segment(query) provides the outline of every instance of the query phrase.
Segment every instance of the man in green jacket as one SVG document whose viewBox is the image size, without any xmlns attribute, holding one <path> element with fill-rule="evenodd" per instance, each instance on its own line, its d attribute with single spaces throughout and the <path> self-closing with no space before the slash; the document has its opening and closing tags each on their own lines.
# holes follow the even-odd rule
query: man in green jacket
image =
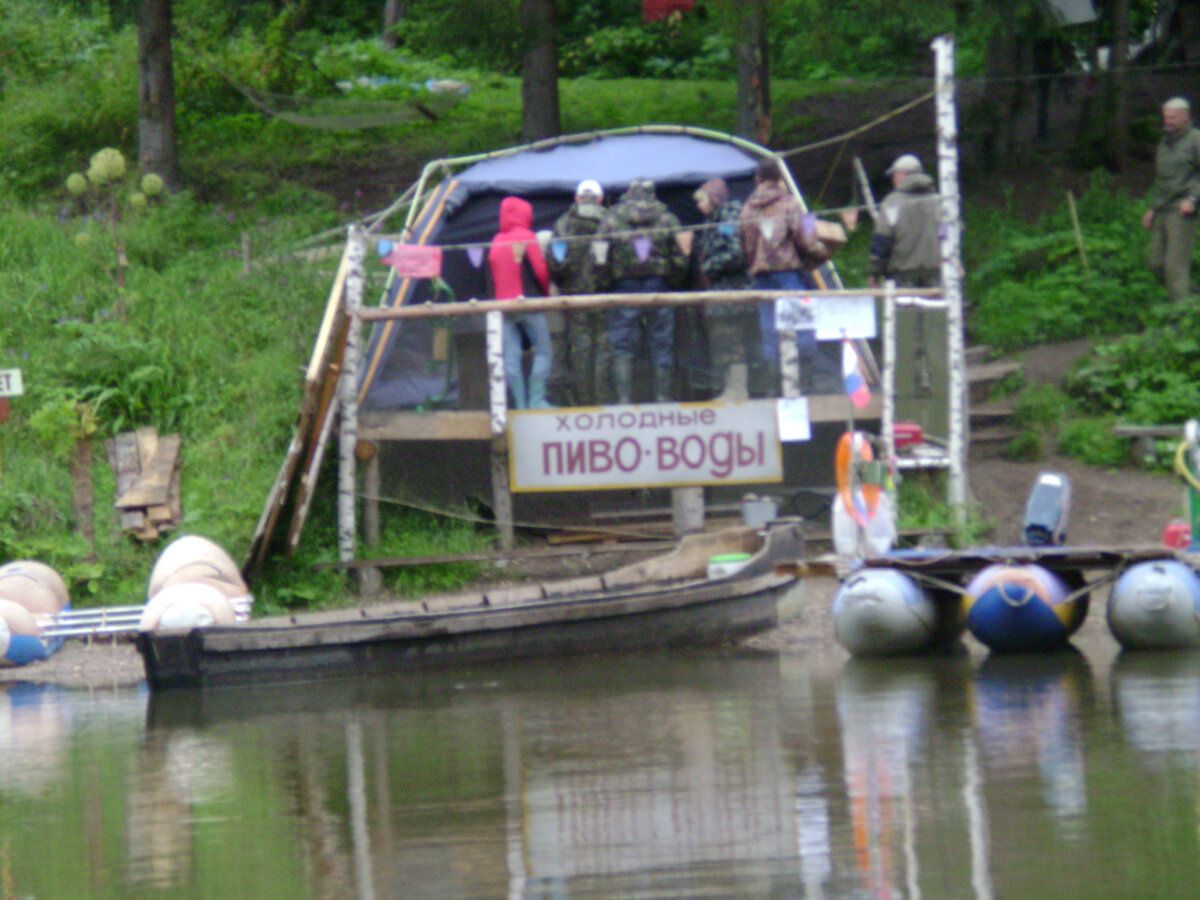
<svg viewBox="0 0 1200 900">
<path fill-rule="evenodd" d="M 1191 126 L 1189 102 L 1179 96 L 1167 101 L 1162 107 L 1163 134 L 1156 153 L 1156 175 L 1150 198 L 1150 207 L 1143 216 L 1142 225 L 1150 231 L 1148 251 L 1149 266 L 1157 278 L 1166 285 L 1169 299 L 1176 302 L 1185 299 L 1191 291 L 1190 273 L 1197 227 L 1197 205 L 1200 201 L 1200 131 Z"/>
</svg>

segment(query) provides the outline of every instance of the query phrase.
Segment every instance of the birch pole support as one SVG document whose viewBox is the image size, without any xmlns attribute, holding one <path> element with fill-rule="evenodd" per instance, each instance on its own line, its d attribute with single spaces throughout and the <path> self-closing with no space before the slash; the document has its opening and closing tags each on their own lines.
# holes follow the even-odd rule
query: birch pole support
<svg viewBox="0 0 1200 900">
<path fill-rule="evenodd" d="M 361 227 L 354 225 L 349 228 L 347 254 L 348 266 L 344 294 L 344 309 L 348 318 L 346 346 L 338 386 L 340 410 L 338 498 L 338 534 L 339 560 L 345 564 L 355 560 L 357 531 L 356 521 L 357 469 L 356 449 L 358 432 L 358 374 L 361 349 L 361 323 L 357 314 L 361 307 L 365 280 L 364 263 L 366 252 L 366 239 Z"/>
<path fill-rule="evenodd" d="M 503 312 L 492 310 L 485 314 L 485 342 L 489 390 L 490 423 L 492 436 L 490 458 L 494 514 L 501 550 L 510 552 L 515 546 L 513 505 L 509 476 L 507 442 L 506 438 L 508 417 L 506 376 L 503 357 Z"/>
<path fill-rule="evenodd" d="M 939 36 L 932 43 L 935 56 L 935 92 L 941 220 L 943 229 L 941 273 L 944 296 L 947 303 L 947 341 L 949 384 L 949 466 L 948 501 L 960 526 L 965 523 L 967 488 L 965 466 L 966 449 L 965 366 L 961 247 L 961 227 L 954 70 L 954 40 L 948 36 Z"/>
</svg>

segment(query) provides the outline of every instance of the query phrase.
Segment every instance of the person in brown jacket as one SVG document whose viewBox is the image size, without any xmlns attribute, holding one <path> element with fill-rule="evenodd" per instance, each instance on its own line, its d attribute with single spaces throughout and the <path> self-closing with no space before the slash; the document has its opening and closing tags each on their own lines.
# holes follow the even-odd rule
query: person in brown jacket
<svg viewBox="0 0 1200 900">
<path fill-rule="evenodd" d="M 759 164 L 755 174 L 756 187 L 744 204 L 740 219 L 740 232 L 753 288 L 769 290 L 814 290 L 817 286 L 810 272 L 830 257 L 829 251 L 811 229 L 805 227 L 804 212 L 798 200 L 785 184 L 779 159 L 766 157 Z M 778 336 L 775 326 L 775 303 L 765 302 L 758 305 L 762 363 L 778 386 L 779 350 Z M 815 332 L 811 330 L 797 331 L 797 347 L 801 362 L 801 383 L 811 391 L 817 356 Z"/>
</svg>

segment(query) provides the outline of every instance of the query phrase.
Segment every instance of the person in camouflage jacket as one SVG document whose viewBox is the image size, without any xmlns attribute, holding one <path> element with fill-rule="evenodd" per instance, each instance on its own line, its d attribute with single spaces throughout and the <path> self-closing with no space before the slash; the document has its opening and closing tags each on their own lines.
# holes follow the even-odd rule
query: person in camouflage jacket
<svg viewBox="0 0 1200 900">
<path fill-rule="evenodd" d="M 603 190 L 597 181 L 589 179 L 579 183 L 572 205 L 556 221 L 553 228 L 548 259 L 552 278 L 559 292 L 565 295 L 602 293 L 609 289 L 610 279 L 607 265 L 598 260 L 593 238 L 608 218 L 609 212 L 603 205 Z M 588 405 L 600 402 L 601 385 L 609 366 L 609 355 L 601 311 L 594 309 L 564 312 L 564 341 L 560 342 L 563 363 L 558 369 L 569 373 L 569 405 Z"/>
<path fill-rule="evenodd" d="M 654 181 L 637 177 L 611 210 L 609 219 L 597 233 L 606 245 L 614 292 L 619 293 L 656 293 L 669 290 L 686 270 L 687 256 L 682 250 L 677 235 L 680 229 L 680 220 L 656 197 Z M 632 369 L 641 326 L 644 321 L 648 332 L 649 351 L 654 363 L 654 396 L 657 403 L 670 400 L 674 358 L 674 309 L 669 306 L 648 307 L 614 307 L 607 310 L 608 336 L 613 358 L 613 379 L 619 403 L 632 403 Z"/>
<path fill-rule="evenodd" d="M 692 196 L 705 219 L 692 248 L 701 290 L 744 290 L 750 287 L 747 261 L 742 244 L 739 225 L 743 203 L 731 199 L 727 183 L 719 176 L 706 181 Z M 723 385 L 723 392 L 717 399 L 738 400 L 747 397 L 747 352 L 755 340 L 756 320 L 754 307 L 748 304 L 720 304 L 701 307 L 705 314 L 714 371 L 711 381 L 715 387 Z"/>
</svg>

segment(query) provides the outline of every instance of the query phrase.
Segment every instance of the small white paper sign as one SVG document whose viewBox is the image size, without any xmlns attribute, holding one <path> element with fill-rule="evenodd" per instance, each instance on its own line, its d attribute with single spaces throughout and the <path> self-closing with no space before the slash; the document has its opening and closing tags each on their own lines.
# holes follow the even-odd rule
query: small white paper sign
<svg viewBox="0 0 1200 900">
<path fill-rule="evenodd" d="M 876 308 L 874 298 L 867 295 L 862 296 L 844 296 L 820 298 L 817 303 L 816 326 L 818 340 L 863 339 L 872 339 L 876 337 Z"/>
<path fill-rule="evenodd" d="M 6 397 L 19 396 L 23 394 L 23 382 L 21 369 L 17 368 L 0 369 L 0 397 Z"/>
<path fill-rule="evenodd" d="M 808 399 L 804 397 L 796 398 L 779 398 L 776 406 L 779 437 L 782 442 L 797 441 L 807 441 L 811 439 L 811 429 Z"/>
<path fill-rule="evenodd" d="M 778 297 L 775 302 L 775 324 L 778 331 L 814 330 L 817 326 L 817 313 L 818 305 L 814 298 L 808 296 Z"/>
</svg>

